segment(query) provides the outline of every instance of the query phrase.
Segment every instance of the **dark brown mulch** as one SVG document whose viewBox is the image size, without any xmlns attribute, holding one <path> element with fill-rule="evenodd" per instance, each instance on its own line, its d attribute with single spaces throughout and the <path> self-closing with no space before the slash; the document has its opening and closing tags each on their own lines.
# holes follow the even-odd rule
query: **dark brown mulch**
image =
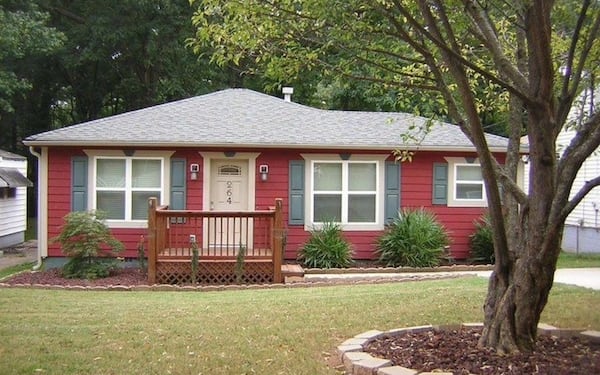
<svg viewBox="0 0 600 375">
<path fill-rule="evenodd" d="M 457 374 L 600 374 L 600 345 L 595 345 L 577 337 L 562 338 L 546 335 L 540 335 L 534 352 L 529 354 L 524 353 L 506 356 L 500 356 L 490 349 L 476 347 L 481 331 L 477 329 L 461 329 L 459 330 L 440 330 L 406 334 L 394 337 L 379 338 L 368 345 L 365 351 L 376 357 L 388 359 L 395 365 L 422 371 L 443 371 Z"/>
<path fill-rule="evenodd" d="M 60 273 L 60 269 L 55 269 L 33 272 L 24 272 L 11 277 L 1 282 L 12 285 L 19 284 L 32 285 L 36 284 L 47 285 L 72 286 L 111 286 L 120 285 L 124 286 L 147 285 L 147 278 L 138 268 L 126 268 L 120 269 L 110 276 L 105 278 L 101 278 L 93 280 L 77 279 L 67 279 L 62 277 Z"/>
</svg>

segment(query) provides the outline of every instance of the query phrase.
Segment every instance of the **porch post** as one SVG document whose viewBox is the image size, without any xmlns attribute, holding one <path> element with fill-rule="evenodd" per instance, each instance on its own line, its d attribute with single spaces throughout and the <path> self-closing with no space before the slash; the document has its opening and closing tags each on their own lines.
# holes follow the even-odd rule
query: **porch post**
<svg viewBox="0 0 600 375">
<path fill-rule="evenodd" d="M 273 228 L 273 260 L 274 274 L 273 279 L 274 283 L 283 283 L 282 273 L 281 266 L 282 268 L 283 248 L 284 230 L 282 208 L 282 198 L 277 198 L 275 202 L 275 208 Z"/>
<path fill-rule="evenodd" d="M 157 245 L 156 243 L 157 239 L 156 216 L 157 202 L 157 198 L 151 197 L 148 201 L 148 219 L 147 223 L 148 227 L 148 254 L 147 252 L 148 260 L 148 283 L 151 285 L 156 283 L 156 257 Z"/>
</svg>

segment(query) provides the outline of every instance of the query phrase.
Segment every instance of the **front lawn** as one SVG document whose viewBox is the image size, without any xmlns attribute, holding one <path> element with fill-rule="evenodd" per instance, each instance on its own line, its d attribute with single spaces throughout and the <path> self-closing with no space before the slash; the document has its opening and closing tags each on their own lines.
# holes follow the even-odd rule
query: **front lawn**
<svg viewBox="0 0 600 375">
<path fill-rule="evenodd" d="M 481 309 L 487 286 L 487 279 L 473 277 L 459 279 L 381 284 L 211 292 L 126 292 L 70 291 L 31 289 L 0 289 L 0 373 L 21 374 L 43 373 L 50 374 L 299 374 L 336 374 L 335 370 L 327 367 L 327 359 L 341 342 L 359 333 L 373 329 L 385 330 L 416 325 L 482 321 Z M 563 327 L 600 330 L 600 292 L 558 284 L 553 289 L 549 303 L 542 317 L 542 322 Z"/>
<path fill-rule="evenodd" d="M 557 268 L 579 268 L 600 267 L 600 254 L 582 253 L 579 254 L 567 252 L 561 252 L 557 264 Z"/>
</svg>

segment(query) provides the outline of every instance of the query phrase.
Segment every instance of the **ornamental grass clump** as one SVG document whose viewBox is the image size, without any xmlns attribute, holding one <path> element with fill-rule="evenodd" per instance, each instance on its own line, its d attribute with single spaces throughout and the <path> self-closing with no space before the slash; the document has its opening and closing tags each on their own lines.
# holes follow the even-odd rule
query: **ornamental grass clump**
<svg viewBox="0 0 600 375">
<path fill-rule="evenodd" d="M 477 263 L 493 264 L 495 260 L 492 228 L 489 215 L 485 215 L 474 222 L 475 228 L 475 232 L 470 236 L 471 254 L 472 260 Z"/>
<path fill-rule="evenodd" d="M 298 259 L 308 268 L 344 268 L 349 267 L 352 263 L 352 250 L 350 245 L 343 237 L 340 225 L 331 221 L 325 221 L 320 229 L 313 229 L 309 239 L 300 250 Z"/>
<path fill-rule="evenodd" d="M 377 241 L 377 250 L 380 261 L 388 266 L 395 267 L 403 266 L 412 267 L 431 267 L 439 265 L 444 253 L 444 247 L 449 244 L 449 237 L 445 229 L 437 220 L 434 214 L 423 209 L 413 210 L 403 209 L 388 227 L 385 232 Z"/>
<path fill-rule="evenodd" d="M 62 253 L 72 258 L 63 268 L 62 273 L 65 278 L 80 278 L 93 279 L 107 277 L 118 268 L 119 262 L 112 257 L 124 250 L 123 244 L 112 236 L 109 227 L 104 223 L 105 213 L 98 211 L 72 212 L 65 216 L 65 221 L 60 234 L 52 240 L 61 244 Z"/>
</svg>

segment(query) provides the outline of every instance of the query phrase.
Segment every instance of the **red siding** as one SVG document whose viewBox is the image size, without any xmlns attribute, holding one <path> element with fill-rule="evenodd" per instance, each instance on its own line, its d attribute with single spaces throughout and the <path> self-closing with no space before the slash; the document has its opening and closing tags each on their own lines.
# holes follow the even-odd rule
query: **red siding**
<svg viewBox="0 0 600 375">
<path fill-rule="evenodd" d="M 401 164 L 401 206 L 411 208 L 423 207 L 434 212 L 450 233 L 452 238 L 451 251 L 455 258 L 462 259 L 469 257 L 469 237 L 474 231 L 473 221 L 480 217 L 484 212 L 484 208 L 458 208 L 432 205 L 432 162 L 445 162 L 444 156 L 473 156 L 473 154 L 428 152 L 421 151 L 416 154 L 412 162 Z M 71 157 L 75 155 L 84 155 L 81 150 L 73 148 L 50 149 L 49 156 L 49 172 L 48 191 L 49 213 L 47 222 L 49 239 L 57 235 L 63 222 L 63 217 L 70 211 Z M 256 166 L 266 163 L 269 167 L 268 181 L 262 182 L 257 171 L 253 171 L 256 188 L 256 209 L 263 210 L 273 206 L 276 198 L 283 198 L 284 220 L 288 218 L 288 168 L 290 160 L 303 160 L 299 152 L 286 150 L 263 150 L 256 161 Z M 196 163 L 202 167 L 197 180 L 192 180 L 187 172 L 187 209 L 203 210 L 203 180 L 202 165 L 203 161 L 198 149 L 181 149 L 176 151 L 173 157 L 186 159 L 187 164 Z M 352 243 L 355 259 L 375 259 L 375 242 L 381 231 L 353 231 L 345 233 L 345 237 Z M 310 234 L 304 230 L 304 225 L 290 225 L 287 229 L 287 244 L 285 254 L 285 259 L 295 259 L 299 250 Z M 136 257 L 136 247 L 140 236 L 146 233 L 146 229 L 114 229 L 113 233 L 126 245 L 125 257 Z M 49 243 L 48 256 L 62 256 L 57 244 Z M 325 153 L 321 149 L 314 153 Z M 219 151 L 213 149 L 205 151 Z"/>
</svg>

